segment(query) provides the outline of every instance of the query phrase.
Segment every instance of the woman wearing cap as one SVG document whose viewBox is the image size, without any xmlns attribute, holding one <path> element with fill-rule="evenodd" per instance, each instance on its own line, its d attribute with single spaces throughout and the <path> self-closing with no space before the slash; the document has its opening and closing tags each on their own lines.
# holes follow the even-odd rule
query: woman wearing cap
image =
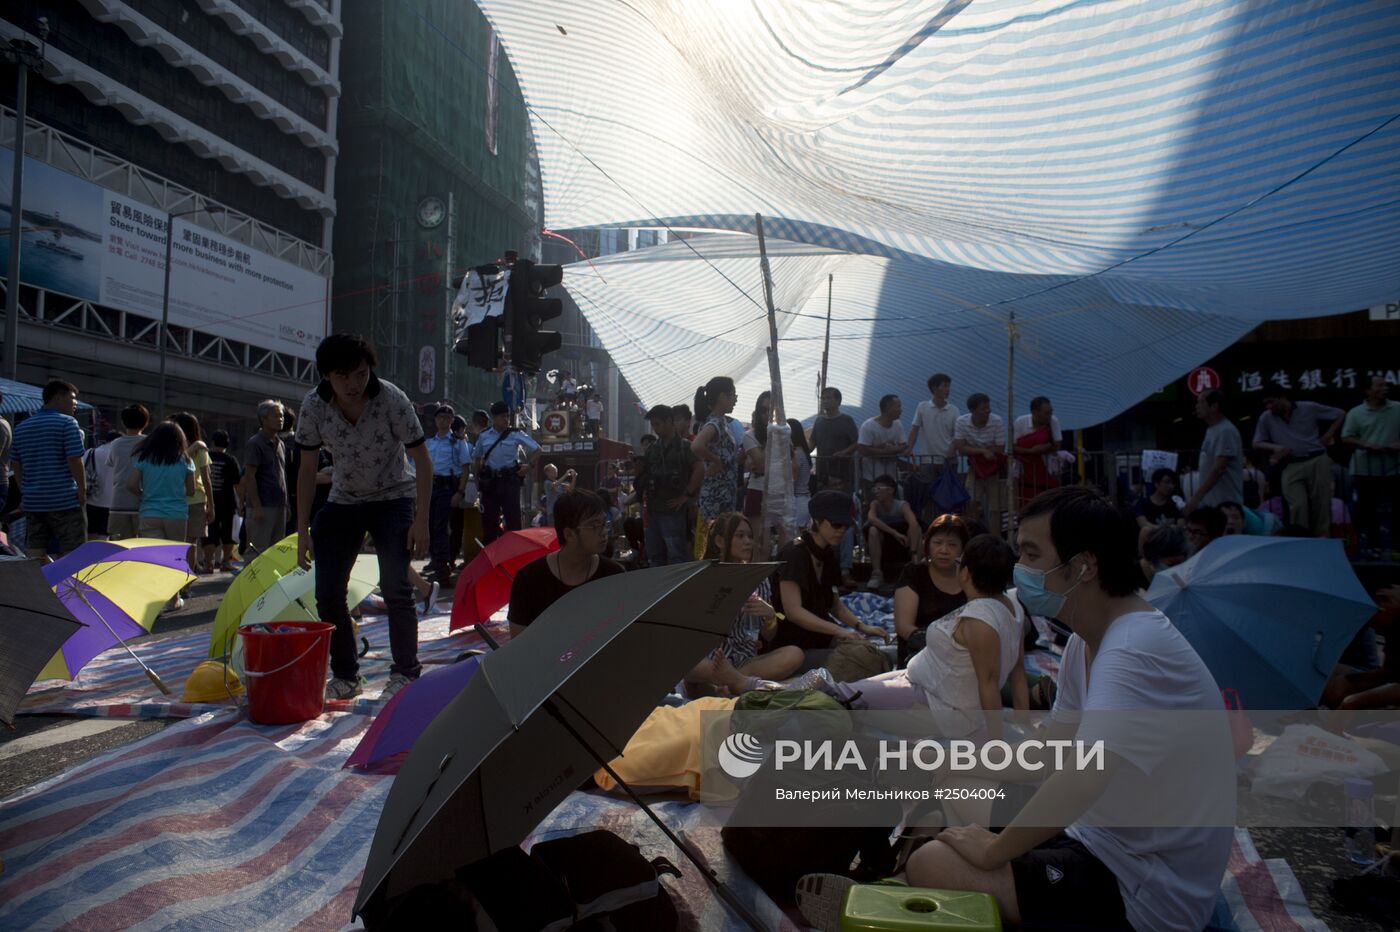
<svg viewBox="0 0 1400 932">
<path fill-rule="evenodd" d="M 828 489 L 812 497 L 808 506 L 812 524 L 778 552 L 778 601 L 779 625 L 766 650 L 792 645 L 803 649 L 806 668 L 823 666 L 835 638 L 883 637 L 887 643 L 891 636 L 883 629 L 861 622 L 836 595 L 840 579 L 839 556 L 836 549 L 846 530 L 853 522 L 851 496 Z"/>
</svg>

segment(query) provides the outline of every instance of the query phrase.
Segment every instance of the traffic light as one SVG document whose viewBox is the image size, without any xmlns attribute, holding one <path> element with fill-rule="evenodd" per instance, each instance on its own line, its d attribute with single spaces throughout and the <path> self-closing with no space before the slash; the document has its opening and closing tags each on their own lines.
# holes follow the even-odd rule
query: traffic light
<svg viewBox="0 0 1400 932">
<path fill-rule="evenodd" d="M 501 325 L 499 317 L 493 317 L 471 326 L 465 327 L 464 338 L 457 341 L 454 348 L 455 352 L 466 356 L 469 366 L 490 371 L 494 371 L 500 368 L 501 353 Z"/>
<path fill-rule="evenodd" d="M 536 265 L 530 261 L 517 259 L 512 268 L 507 304 L 509 335 L 508 354 L 511 362 L 522 372 L 530 373 L 539 371 L 542 356 L 560 349 L 563 339 L 558 332 L 539 329 L 545 322 L 560 316 L 564 307 L 559 299 L 544 297 L 545 290 L 562 282 L 562 267 L 558 265 Z"/>
</svg>

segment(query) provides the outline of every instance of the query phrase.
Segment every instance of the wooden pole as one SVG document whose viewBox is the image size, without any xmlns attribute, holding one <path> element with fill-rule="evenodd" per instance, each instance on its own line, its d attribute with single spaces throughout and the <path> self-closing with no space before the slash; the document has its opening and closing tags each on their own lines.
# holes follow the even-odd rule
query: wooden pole
<svg viewBox="0 0 1400 932">
<path fill-rule="evenodd" d="M 1017 513 L 1014 448 L 1014 352 L 1017 333 L 1014 310 L 1011 310 L 1008 322 L 1008 368 L 1006 430 L 1007 458 L 1007 539 L 1011 540 L 1013 529 L 1013 516 Z"/>
<path fill-rule="evenodd" d="M 771 409 L 773 418 L 782 422 L 786 421 L 778 356 L 778 336 L 776 324 L 776 312 L 773 298 L 770 266 L 767 258 L 762 216 L 756 213 L 755 219 L 760 255 L 760 261 L 770 338 L 768 357 L 770 371 L 772 404 Z"/>
<path fill-rule="evenodd" d="M 825 333 L 819 382 L 819 393 L 818 402 L 820 411 L 821 397 L 824 393 L 827 383 L 832 305 L 832 297 L 834 274 L 828 274 L 828 305 L 825 329 Z"/>
<path fill-rule="evenodd" d="M 771 271 L 767 256 L 762 216 L 756 213 L 755 221 L 760 253 L 760 262 L 769 329 L 770 343 L 767 351 L 770 370 L 771 388 L 770 424 L 781 424 L 786 430 L 786 417 L 779 362 L 776 314 L 772 290 Z M 774 476 L 778 469 L 790 470 L 790 456 L 787 462 L 775 462 L 775 456 L 781 447 L 770 433 L 764 452 L 767 481 L 761 520 L 756 542 L 760 559 L 768 559 L 772 551 L 770 531 L 775 500 L 772 494 Z M 784 499 L 783 514 L 787 513 L 786 504 L 792 491 L 789 487 Z M 777 484 L 782 488 L 790 486 L 790 479 L 785 478 Z M 780 526 L 785 526 L 786 521 L 784 517 Z"/>
</svg>

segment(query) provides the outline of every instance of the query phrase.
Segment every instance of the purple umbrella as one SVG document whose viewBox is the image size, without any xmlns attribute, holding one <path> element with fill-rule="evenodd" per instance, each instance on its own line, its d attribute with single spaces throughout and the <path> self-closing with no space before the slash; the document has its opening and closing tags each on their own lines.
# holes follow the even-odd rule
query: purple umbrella
<svg viewBox="0 0 1400 932">
<path fill-rule="evenodd" d="M 61 602 L 84 627 L 64 644 L 41 674 L 41 678 L 56 677 L 73 678 L 88 661 L 109 648 L 120 645 L 139 663 L 153 683 L 167 695 L 171 692 L 125 643 L 125 639 L 147 634 L 162 606 L 195 577 L 189 573 L 185 555 L 188 547 L 186 543 L 148 539 L 87 542 L 62 559 L 42 568 L 43 575 Z"/>
<path fill-rule="evenodd" d="M 384 772 L 397 771 L 397 762 L 389 759 L 406 754 L 430 723 L 467 684 L 475 673 L 482 659 L 480 655 L 472 655 L 460 661 L 426 673 L 403 688 L 382 709 L 344 766 L 354 766 Z"/>
</svg>

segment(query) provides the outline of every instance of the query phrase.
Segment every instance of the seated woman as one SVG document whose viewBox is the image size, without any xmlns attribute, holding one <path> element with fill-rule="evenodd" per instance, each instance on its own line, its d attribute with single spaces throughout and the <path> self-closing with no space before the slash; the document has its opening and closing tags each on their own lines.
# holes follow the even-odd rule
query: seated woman
<svg viewBox="0 0 1400 932">
<path fill-rule="evenodd" d="M 877 710 L 903 710 L 926 704 L 938 717 L 942 737 L 963 737 L 980 731 L 989 739 L 1001 738 L 1002 685 L 1010 683 L 1015 710 L 1026 711 L 1030 707 L 1022 640 L 1023 609 L 1005 593 L 1011 582 L 1015 556 L 1010 547 L 998 537 L 986 533 L 969 541 L 963 551 L 958 576 L 969 602 L 928 626 L 926 647 L 909 660 L 909 667 L 863 680 L 822 687 L 837 698 L 854 703 L 853 707 Z"/>
<path fill-rule="evenodd" d="M 794 674 L 803 663 L 802 649 L 791 645 L 777 648 L 769 653 L 759 654 L 761 636 L 765 631 L 771 636 L 778 623 L 777 614 L 772 605 L 771 581 L 765 579 L 740 610 L 722 647 L 697 665 L 686 677 L 687 695 L 693 698 L 704 692 L 703 685 L 723 687 L 736 696 L 744 692 L 776 685 L 770 681 L 785 679 Z M 714 522 L 710 531 L 705 558 L 734 563 L 751 563 L 754 546 L 754 535 L 750 518 L 735 512 L 721 514 Z"/>
<path fill-rule="evenodd" d="M 897 641 L 897 668 L 904 669 L 910 657 L 924 647 L 928 626 L 966 603 L 967 597 L 959 580 L 959 562 L 964 548 L 971 536 L 966 522 L 960 516 L 945 514 L 933 520 L 923 538 L 923 553 L 926 563 L 910 563 L 900 576 L 894 595 L 894 619 Z"/>
<path fill-rule="evenodd" d="M 798 537 L 781 548 L 776 559 L 779 564 L 777 597 L 778 625 L 771 638 L 765 638 L 764 653 L 790 645 L 803 649 L 803 670 L 824 666 L 836 638 L 884 637 L 887 643 L 892 636 L 881 628 L 861 622 L 837 595 L 840 577 L 838 545 L 854 518 L 850 494 L 827 489 L 811 497 L 808 508 L 811 523 Z"/>
<path fill-rule="evenodd" d="M 867 511 L 866 518 L 867 545 L 873 572 L 868 584 L 869 589 L 879 589 L 883 584 L 882 561 L 886 544 L 892 544 L 905 549 L 911 556 L 917 552 L 920 530 L 917 517 L 907 502 L 897 498 L 897 482 L 890 475 L 881 475 L 874 480 L 873 489 L 874 497 Z"/>
</svg>

